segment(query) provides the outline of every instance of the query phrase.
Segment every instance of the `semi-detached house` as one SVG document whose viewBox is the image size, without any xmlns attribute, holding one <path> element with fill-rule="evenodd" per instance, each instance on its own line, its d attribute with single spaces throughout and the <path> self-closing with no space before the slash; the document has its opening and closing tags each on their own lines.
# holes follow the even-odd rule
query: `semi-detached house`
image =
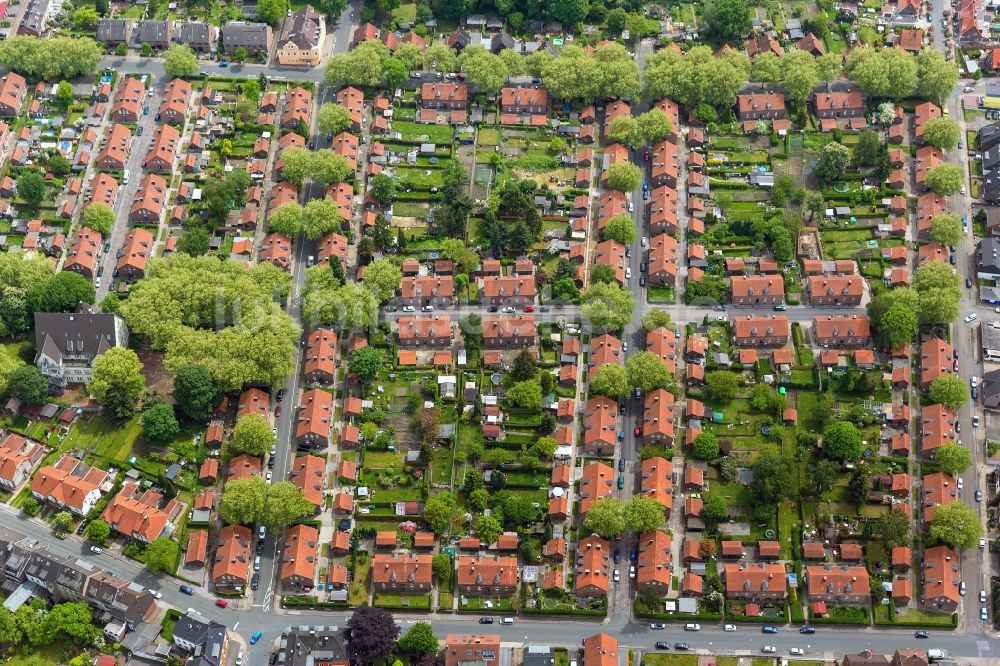
<svg viewBox="0 0 1000 666">
<path fill-rule="evenodd" d="M 321 448 L 328 445 L 332 423 L 332 397 L 329 393 L 320 389 L 313 389 L 303 394 L 297 421 L 296 432 L 296 441 L 300 449 L 309 448 Z"/>
</svg>

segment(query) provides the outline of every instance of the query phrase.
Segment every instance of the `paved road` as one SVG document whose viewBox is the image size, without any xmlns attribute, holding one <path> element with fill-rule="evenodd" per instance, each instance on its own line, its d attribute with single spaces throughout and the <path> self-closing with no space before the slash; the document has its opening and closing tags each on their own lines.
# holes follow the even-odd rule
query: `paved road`
<svg viewBox="0 0 1000 666">
<path fill-rule="evenodd" d="M 152 75 L 147 87 L 153 94 L 146 98 L 145 104 L 150 110 L 149 115 L 140 114 L 136 129 L 142 128 L 142 136 L 133 133 L 128 157 L 126 161 L 126 170 L 129 174 L 129 183 L 124 183 L 124 176 L 120 179 L 117 197 L 114 207 L 116 221 L 109 236 L 104 240 L 110 244 L 109 251 L 102 256 L 99 264 L 103 269 L 100 287 L 97 291 L 96 302 L 100 303 L 107 294 L 114 281 L 113 275 L 117 261 L 117 255 L 130 228 L 128 219 L 131 207 L 137 196 L 140 183 L 144 175 L 142 163 L 152 143 L 157 123 L 155 119 L 167 83 L 165 74 Z M 107 120 L 105 132 L 105 139 L 114 121 Z"/>
<path fill-rule="evenodd" d="M 601 630 L 618 637 L 623 647 L 650 649 L 656 640 L 687 641 L 693 649 L 709 649 L 719 653 L 758 652 L 762 644 L 773 645 L 786 654 L 789 647 L 805 647 L 813 654 L 839 657 L 847 650 L 859 650 L 866 647 L 888 653 L 899 647 L 938 647 L 960 656 L 987 657 L 1000 654 L 1000 640 L 981 634 L 965 635 L 949 632 L 933 632 L 930 641 L 915 640 L 910 632 L 822 628 L 813 636 L 801 636 L 796 631 L 783 628 L 779 634 L 764 636 L 754 627 L 740 627 L 736 633 L 724 633 L 720 625 L 703 625 L 700 633 L 684 633 L 678 625 L 669 625 L 665 631 L 651 631 L 646 623 L 632 623 L 627 613 L 616 613 L 604 622 L 576 618 L 561 620 L 519 619 L 513 627 L 494 625 L 489 630 L 500 633 L 503 640 L 573 646 L 581 643 L 583 638 Z M 257 607 L 247 610 L 221 609 L 213 605 L 213 598 L 201 592 L 191 597 L 180 593 L 177 586 L 147 572 L 135 562 L 107 550 L 99 555 L 91 553 L 80 539 L 72 535 L 63 540 L 54 539 L 49 526 L 27 518 L 8 505 L 0 505 L 0 524 L 46 543 L 48 550 L 61 555 L 79 557 L 98 567 L 162 592 L 162 602 L 181 609 L 193 608 L 200 613 L 233 626 L 237 620 L 245 632 L 262 631 L 264 636 L 249 654 L 264 656 L 285 627 L 292 625 L 345 625 L 349 613 L 285 612 L 263 612 Z M 418 620 L 431 621 L 438 635 L 478 631 L 477 615 L 426 615 L 397 613 L 396 617 L 404 624 Z M 266 663 L 257 658 L 248 663 Z"/>
<path fill-rule="evenodd" d="M 273 477 L 275 482 L 287 479 L 296 451 L 294 440 L 299 387 L 301 375 L 298 370 L 288 378 L 283 386 L 285 394 L 281 416 L 276 419 L 277 439 Z M 267 614 L 277 603 L 277 598 L 280 594 L 280 576 L 282 544 L 279 534 L 268 534 L 261 559 L 260 578 L 260 588 L 253 595 L 254 608 L 260 608 Z M 302 323 L 301 308 L 301 295 L 304 283 L 307 257 L 314 252 L 312 244 L 301 235 L 295 242 L 295 255 L 292 268 L 293 286 L 288 312 L 297 323 Z M 328 38 L 333 39 L 333 53 L 347 52 L 360 8 L 359 4 L 353 3 L 342 15 L 336 29 Z M 249 648 L 251 658 L 249 663 L 263 663 L 270 646 L 262 642 Z M 296 352 L 294 368 L 301 369 L 305 338 L 305 331 Z M 323 188 L 313 188 L 303 196 L 303 203 L 312 197 L 323 196 Z M 237 67 L 235 73 L 256 77 L 258 73 L 244 73 Z M 256 620 L 248 624 L 256 630 Z M 316 97 L 322 102 L 322 92 Z M 315 81 L 323 80 L 321 75 Z"/>
</svg>

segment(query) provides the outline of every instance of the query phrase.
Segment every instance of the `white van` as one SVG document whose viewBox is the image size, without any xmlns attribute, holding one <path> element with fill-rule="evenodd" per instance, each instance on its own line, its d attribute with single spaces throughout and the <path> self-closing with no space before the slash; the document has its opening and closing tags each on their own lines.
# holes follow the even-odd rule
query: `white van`
<svg viewBox="0 0 1000 666">
<path fill-rule="evenodd" d="M 122 181 L 124 185 L 129 183 L 129 170 L 125 169 L 123 173 L 123 177 Z"/>
<path fill-rule="evenodd" d="M 513 625 L 514 623 L 514 618 L 510 617 L 505 617 L 500 619 L 500 624 L 503 625 Z"/>
</svg>

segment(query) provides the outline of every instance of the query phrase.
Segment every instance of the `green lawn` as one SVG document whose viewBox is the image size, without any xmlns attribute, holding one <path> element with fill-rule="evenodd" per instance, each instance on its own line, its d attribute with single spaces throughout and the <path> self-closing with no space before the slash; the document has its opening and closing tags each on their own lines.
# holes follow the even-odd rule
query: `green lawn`
<svg viewBox="0 0 1000 666">
<path fill-rule="evenodd" d="M 100 415 L 96 415 L 85 419 L 81 419 L 72 427 L 65 443 L 74 448 L 83 449 L 100 457 L 123 463 L 127 460 L 141 432 L 138 415 L 125 424 L 120 426 Z"/>
<path fill-rule="evenodd" d="M 368 582 L 371 565 L 371 559 L 365 558 L 363 562 L 356 562 L 354 576 L 349 591 L 348 603 L 351 607 L 355 607 L 367 604 L 368 596 Z"/>
<path fill-rule="evenodd" d="M 420 189 L 427 190 L 433 188 L 442 188 L 444 184 L 441 169 L 431 169 L 396 167 L 396 175 L 399 186 L 405 191 L 408 186 L 414 189 Z"/>
<path fill-rule="evenodd" d="M 410 141 L 430 142 L 438 144 L 451 145 L 453 133 L 450 126 L 443 125 L 421 124 L 405 121 L 393 121 L 392 126 L 393 130 L 400 133 L 403 140 Z"/>
<path fill-rule="evenodd" d="M 688 654 L 645 653 L 642 657 L 642 664 L 648 666 L 697 666 L 698 662 L 698 655 Z"/>
<path fill-rule="evenodd" d="M 32 654 L 24 656 L 18 655 L 5 662 L 6 666 L 58 666 L 63 663 L 63 650 L 64 646 L 61 642 L 60 644 L 32 649 Z"/>
<path fill-rule="evenodd" d="M 388 451 L 378 451 L 366 450 L 364 457 L 364 468 L 383 468 L 402 467 L 405 454 L 401 451 L 392 452 Z"/>
<path fill-rule="evenodd" d="M 391 14 L 393 18 L 399 19 L 404 21 L 415 22 L 417 7 L 416 3 L 405 3 L 407 4 L 402 4 L 392 10 Z"/>
<path fill-rule="evenodd" d="M 487 127 L 485 128 L 481 128 L 478 133 L 478 144 L 481 145 L 494 146 L 500 144 L 500 133 L 497 128 Z"/>
</svg>

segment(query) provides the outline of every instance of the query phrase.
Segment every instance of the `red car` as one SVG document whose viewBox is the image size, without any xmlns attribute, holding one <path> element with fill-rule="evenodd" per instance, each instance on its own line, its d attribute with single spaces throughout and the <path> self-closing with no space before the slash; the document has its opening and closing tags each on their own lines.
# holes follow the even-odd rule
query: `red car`
<svg viewBox="0 0 1000 666">
<path fill-rule="evenodd" d="M 275 415 L 276 417 L 280 416 L 281 412 L 281 405 L 277 405 L 275 411 Z"/>
<path fill-rule="evenodd" d="M 523 308 L 523 312 L 528 313 L 530 313 L 534 312 L 534 306 L 530 305 Z"/>
<path fill-rule="evenodd" d="M 218 599 L 215 601 L 215 605 L 221 608 L 226 608 L 228 605 L 228 601 L 224 599 Z"/>
<path fill-rule="evenodd" d="M 641 430 L 639 426 L 636 426 L 634 429 L 634 436 L 639 437 L 641 434 Z"/>
</svg>

